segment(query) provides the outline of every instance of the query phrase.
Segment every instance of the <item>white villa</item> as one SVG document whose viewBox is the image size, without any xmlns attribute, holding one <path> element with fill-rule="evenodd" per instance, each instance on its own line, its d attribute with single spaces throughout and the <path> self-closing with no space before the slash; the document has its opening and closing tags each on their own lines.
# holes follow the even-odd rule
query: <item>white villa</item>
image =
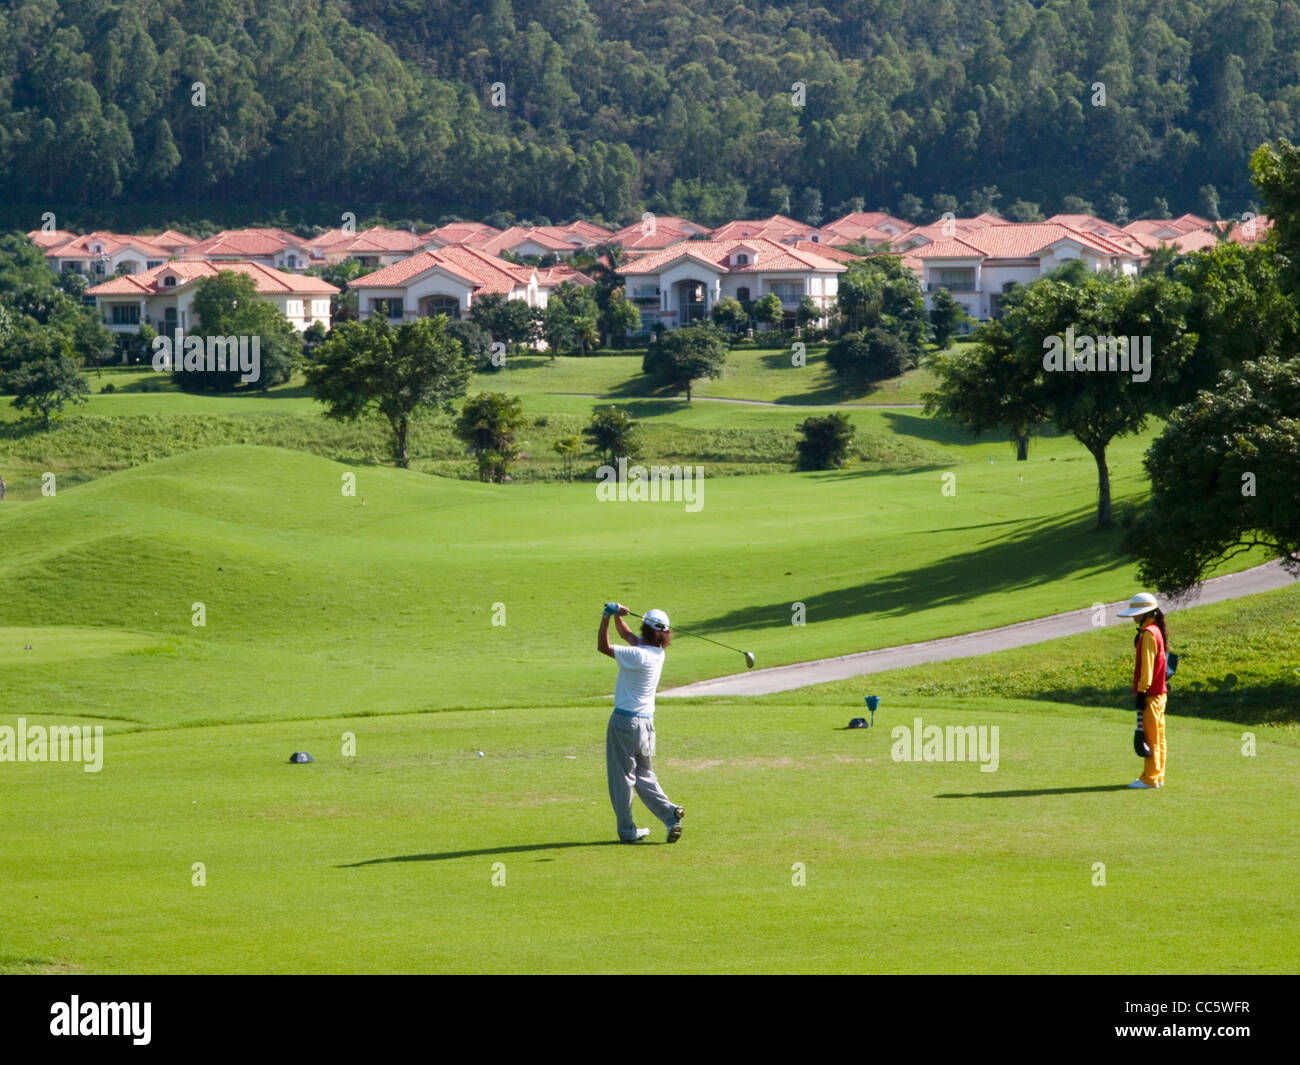
<svg viewBox="0 0 1300 1065">
<path fill-rule="evenodd" d="M 642 311 L 642 332 L 648 332 L 657 321 L 669 329 L 709 318 L 715 303 L 726 296 L 747 305 L 773 293 L 780 299 L 786 324 L 794 322 L 796 310 L 805 295 L 827 314 L 835 307 L 839 277 L 848 267 L 816 252 L 794 248 L 767 238 L 720 240 L 689 240 L 645 254 L 617 270 L 625 279 L 627 298 Z"/>
<path fill-rule="evenodd" d="M 274 303 L 294 328 L 302 332 L 318 321 L 328 330 L 331 326 L 330 297 L 340 290 L 319 278 L 285 273 L 257 263 L 245 262 L 217 263 L 176 260 L 140 273 L 122 276 L 88 288 L 86 295 L 94 298 L 104 324 L 116 334 L 135 334 L 143 324 L 148 324 L 160 334 L 192 330 L 200 325 L 191 309 L 197 282 L 225 270 L 247 274 L 254 279 L 259 295 Z"/>
<path fill-rule="evenodd" d="M 120 269 L 128 274 L 140 273 L 163 264 L 172 256 L 173 251 L 167 247 L 151 242 L 149 238 L 103 231 L 98 231 L 48 246 L 45 250 L 46 262 L 55 273 L 74 271 L 93 279 L 113 277 Z"/>
<path fill-rule="evenodd" d="M 286 231 L 274 228 L 246 228 L 223 231 L 190 246 L 179 253 L 181 259 L 191 261 L 209 261 L 227 263 L 251 262 L 270 267 L 275 270 L 302 271 L 322 260 L 312 254 L 311 242 Z"/>
<path fill-rule="evenodd" d="M 543 285 L 537 268 L 516 265 L 472 246 L 450 245 L 434 250 L 427 250 L 348 283 L 358 294 L 360 319 L 367 319 L 384 307 L 390 320 L 401 321 L 444 314 L 453 319 L 467 317 L 475 299 L 481 295 L 498 294 L 506 298 L 523 300 L 531 307 L 545 307 L 549 288 Z"/>
<path fill-rule="evenodd" d="M 1095 271 L 1116 270 L 1125 275 L 1136 275 L 1142 256 L 1130 248 L 1096 234 L 1086 233 L 1059 223 L 1005 224 L 971 230 L 915 248 L 906 258 L 910 265 L 919 263 L 927 307 L 931 306 L 933 293 L 944 287 L 972 318 L 983 321 L 998 316 L 999 298 L 1017 284 L 1028 283 L 1068 262 L 1079 258 Z"/>
</svg>

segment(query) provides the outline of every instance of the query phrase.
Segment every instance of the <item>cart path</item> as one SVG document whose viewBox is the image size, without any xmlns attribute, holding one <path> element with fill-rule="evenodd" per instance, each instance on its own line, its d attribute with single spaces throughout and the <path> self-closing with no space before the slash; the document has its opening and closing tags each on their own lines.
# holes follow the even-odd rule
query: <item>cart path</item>
<svg viewBox="0 0 1300 1065">
<path fill-rule="evenodd" d="M 845 407 L 875 409 L 922 409 L 923 403 L 876 403 L 854 402 L 818 404 L 795 404 L 783 402 L 695 395 L 692 402 L 714 402 L 747 405 L 755 405 L 793 409 L 818 409 L 832 407 Z M 628 401 L 651 400 L 676 397 L 638 396 L 611 396 L 602 394 L 574 392 L 548 392 L 542 394 L 574 397 L 606 399 L 614 401 L 624 400 Z"/>
<path fill-rule="evenodd" d="M 1093 608 L 1088 608 L 946 638 L 728 675 L 660 691 L 660 697 L 769 694 L 908 666 L 981 655 L 1091 631 Z M 1170 609 L 1181 609 L 1245 596 L 1290 585 L 1298 579 L 1285 572 L 1279 559 L 1248 570 L 1207 580 L 1196 593 Z M 1107 604 L 1108 623 L 1119 608 L 1126 606 L 1128 600 Z"/>
</svg>

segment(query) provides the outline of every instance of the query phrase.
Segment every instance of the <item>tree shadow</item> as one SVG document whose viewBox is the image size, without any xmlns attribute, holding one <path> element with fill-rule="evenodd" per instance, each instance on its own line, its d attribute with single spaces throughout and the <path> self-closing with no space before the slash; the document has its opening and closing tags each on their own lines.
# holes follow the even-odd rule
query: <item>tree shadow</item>
<svg viewBox="0 0 1300 1065">
<path fill-rule="evenodd" d="M 618 840 L 600 840 L 546 843 L 435 853 L 408 855 L 371 859 L 365 861 L 336 866 L 336 868 L 357 868 L 371 865 L 404 862 L 438 861 L 462 858 L 489 856 L 571 848 L 631 845 Z"/>
<path fill-rule="evenodd" d="M 684 402 L 685 396 L 685 389 L 675 391 L 671 387 L 643 374 L 639 373 L 619 383 L 600 397 L 604 399 L 638 397 L 644 398 L 657 397 L 667 397 L 680 394 Z"/>
<path fill-rule="evenodd" d="M 933 797 L 940 799 L 985 798 L 1017 798 L 1043 796 L 1122 791 L 1129 790 L 1128 784 L 1105 785 L 1036 789 L 1023 789 L 973 793 L 948 793 L 938 794 Z"/>
<path fill-rule="evenodd" d="M 966 446 L 998 440 L 1001 434 L 990 432 L 974 434 L 953 422 L 941 419 L 926 417 L 921 414 L 904 413 L 894 410 L 882 410 L 882 415 L 895 433 L 949 446 Z"/>
<path fill-rule="evenodd" d="M 1179 674 L 1170 680 L 1167 713 L 1171 719 L 1188 718 L 1221 720 L 1245 725 L 1284 724 L 1296 721 L 1300 702 L 1300 679 L 1279 678 L 1263 682 L 1255 680 L 1240 684 L 1232 672 L 1221 678 L 1191 679 L 1188 668 L 1180 668 Z M 1108 709 L 1118 708 L 1129 715 L 1130 689 L 1122 684 L 1108 687 L 1079 684 L 1037 691 L 1026 697 L 1059 703 Z"/>
<path fill-rule="evenodd" d="M 1084 507 L 1058 518 L 1044 518 L 1027 526 L 1022 531 L 998 542 L 949 556 L 923 566 L 886 573 L 868 582 L 804 597 L 808 618 L 824 621 L 863 617 L 874 620 L 914 613 L 919 607 L 937 608 L 973 602 L 986 596 L 1011 594 L 1070 577 L 1106 574 L 1122 556 L 1119 530 L 1096 531 L 1092 507 Z M 731 632 L 788 627 L 790 622 L 789 600 L 746 606 L 712 619 L 693 620 L 689 627 L 703 633 Z M 869 530 L 864 530 L 864 552 L 870 549 Z M 930 535 L 943 535 L 946 531 L 934 530 Z"/>
</svg>

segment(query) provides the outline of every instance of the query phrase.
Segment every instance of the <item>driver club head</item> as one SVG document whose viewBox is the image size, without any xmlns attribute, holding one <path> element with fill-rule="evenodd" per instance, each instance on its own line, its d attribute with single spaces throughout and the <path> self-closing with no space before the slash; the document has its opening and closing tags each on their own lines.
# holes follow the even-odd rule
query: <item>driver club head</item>
<svg viewBox="0 0 1300 1065">
<path fill-rule="evenodd" d="M 755 664 L 755 660 L 754 655 L 750 652 L 743 652 L 748 668 L 752 669 Z"/>
</svg>

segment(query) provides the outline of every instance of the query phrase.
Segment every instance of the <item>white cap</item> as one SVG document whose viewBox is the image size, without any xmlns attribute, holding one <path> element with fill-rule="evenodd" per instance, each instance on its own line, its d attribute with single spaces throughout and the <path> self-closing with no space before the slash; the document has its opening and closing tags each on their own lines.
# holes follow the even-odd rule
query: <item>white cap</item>
<svg viewBox="0 0 1300 1065">
<path fill-rule="evenodd" d="M 670 628 L 670 622 L 667 614 L 661 610 L 656 609 L 652 609 L 643 616 L 642 620 L 652 628 L 661 631 L 668 631 Z"/>
<path fill-rule="evenodd" d="M 1125 617 L 1135 617 L 1158 609 L 1159 605 L 1155 597 L 1149 593 L 1142 592 L 1134 595 L 1131 600 L 1127 609 L 1119 611 L 1118 616 Z"/>
</svg>

